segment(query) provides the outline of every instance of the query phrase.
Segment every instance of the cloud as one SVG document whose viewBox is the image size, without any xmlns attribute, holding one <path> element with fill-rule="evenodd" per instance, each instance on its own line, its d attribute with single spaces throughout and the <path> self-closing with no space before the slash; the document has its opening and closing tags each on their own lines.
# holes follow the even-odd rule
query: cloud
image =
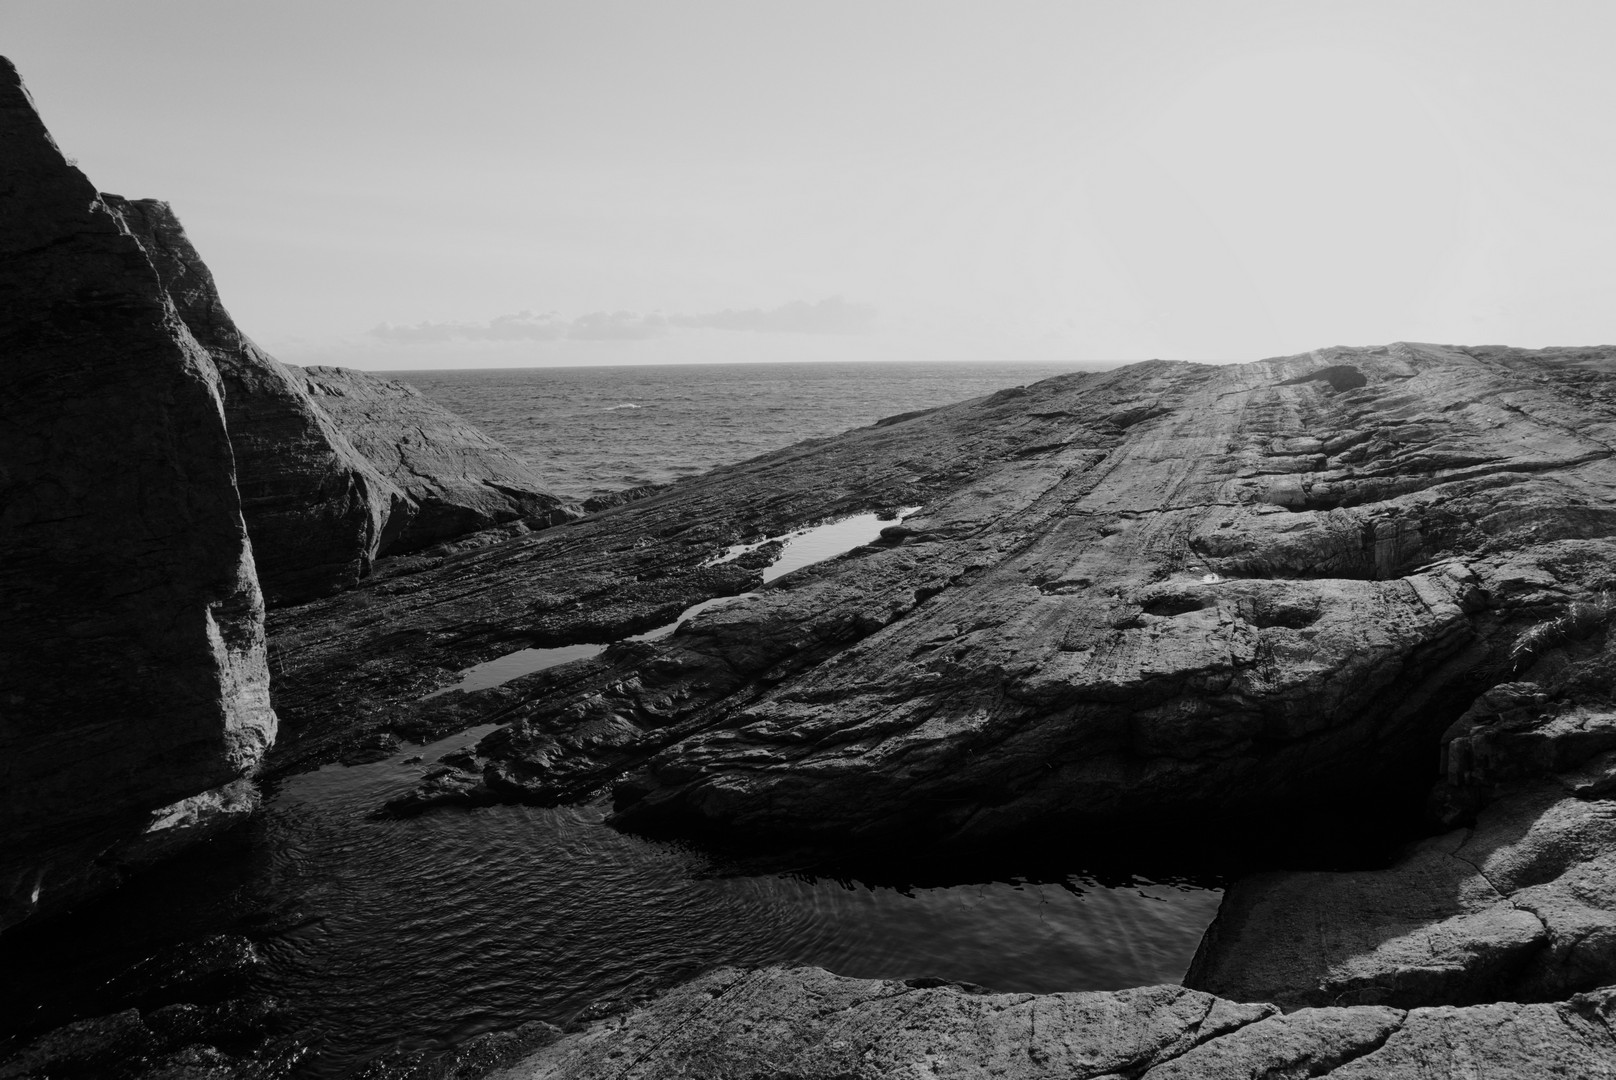
<svg viewBox="0 0 1616 1080">
<path fill-rule="evenodd" d="M 833 297 L 814 303 L 795 301 L 772 309 L 731 309 L 695 315 L 672 315 L 623 311 L 590 313 L 568 320 L 553 312 L 535 314 L 530 311 L 496 317 L 486 323 L 450 322 L 423 322 L 412 325 L 380 324 L 369 331 L 370 336 L 395 345 L 458 341 L 642 340 L 664 335 L 671 327 L 794 334 L 849 334 L 866 332 L 874 326 L 876 308 Z"/>
<path fill-rule="evenodd" d="M 625 311 L 610 313 L 601 312 L 583 315 L 573 321 L 567 336 L 578 340 L 637 340 L 659 336 L 666 332 L 669 322 L 666 317 L 658 313 L 643 315 Z"/>
<path fill-rule="evenodd" d="M 516 314 L 499 316 L 484 324 L 457 322 L 430 323 L 423 322 L 410 326 L 383 323 L 370 330 L 370 335 L 388 342 L 404 344 L 456 341 L 551 341 L 567 336 L 572 324 L 554 313 L 534 314 L 528 310 Z"/>
<path fill-rule="evenodd" d="M 668 321 L 677 326 L 775 333 L 860 333 L 868 330 L 874 325 L 876 310 L 872 305 L 851 303 L 839 297 L 831 297 L 813 304 L 795 301 L 773 309 L 726 309 L 722 311 L 692 316 L 674 316 Z"/>
</svg>

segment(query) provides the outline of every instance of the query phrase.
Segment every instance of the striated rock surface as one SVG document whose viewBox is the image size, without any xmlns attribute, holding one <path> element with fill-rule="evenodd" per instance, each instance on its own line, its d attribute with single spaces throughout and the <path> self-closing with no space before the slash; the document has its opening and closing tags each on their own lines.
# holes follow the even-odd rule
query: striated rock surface
<svg viewBox="0 0 1616 1080">
<path fill-rule="evenodd" d="M 915 980 L 909 983 L 841 978 L 818 969 L 719 970 L 703 976 L 626 1015 L 604 1020 L 488 1075 L 491 1080 L 569 1080 L 787 1076 L 805 1080 L 841 1078 L 976 1077 L 1148 1080 L 1268 1077 L 1411 1078 L 1439 1077 L 1616 1076 L 1616 1044 L 1610 1025 L 1613 990 L 1558 1005 L 1507 1004 L 1461 1009 L 1330 1008 L 1281 1015 L 1272 1005 L 1238 1004 L 1171 985 L 1101 993 L 993 994 L 972 987 Z"/>
<path fill-rule="evenodd" d="M 1152 826 L 1171 833 L 1186 816 L 1267 826 L 1310 809 L 1366 818 L 1416 814 L 1442 732 L 1480 691 L 1508 676 L 1511 643 L 1549 607 L 1599 590 L 1616 553 L 1616 408 L 1610 351 L 1525 352 L 1398 344 L 1384 349 L 1334 349 L 1229 368 L 1154 362 L 1094 375 L 1072 375 L 797 447 L 712 473 L 554 533 L 515 537 L 471 553 L 419 560 L 360 594 L 303 610 L 274 625 L 284 710 L 297 730 L 341 731 L 348 717 L 403 733 L 495 720 L 505 724 L 439 793 L 451 798 L 562 801 L 614 783 L 621 823 L 629 828 L 830 845 L 989 844 L 1037 833 Z M 922 504 L 875 545 L 758 588 L 759 579 L 734 562 L 706 566 L 730 544 L 846 512 Z M 703 614 L 658 642 L 624 642 L 598 657 L 480 693 L 411 700 L 451 679 L 449 670 L 521 647 L 612 640 L 671 619 L 683 603 L 751 590 L 758 595 Z"/>
<path fill-rule="evenodd" d="M 384 540 L 384 528 L 395 512 L 407 519 L 405 495 L 355 450 L 309 397 L 298 376 L 269 356 L 239 331 L 221 302 L 214 280 L 167 203 L 156 201 L 102 197 L 141 243 L 192 336 L 205 348 L 219 376 L 241 497 L 261 585 L 270 604 L 295 602 L 353 585 L 367 573 Z"/>
<path fill-rule="evenodd" d="M 908 836 L 987 841 L 1054 824 L 1180 821 L 1187 815 L 1292 812 L 1324 801 L 1367 806 L 1430 773 L 1435 739 L 1480 687 L 1547 585 L 1568 596 L 1598 588 L 1616 552 L 1616 410 L 1610 359 L 1487 358 L 1427 345 L 1337 351 L 1223 369 L 1128 369 L 1072 387 L 1030 387 L 1024 414 L 1060 419 L 1064 446 L 1042 447 L 937 501 L 899 530 L 902 544 L 796 592 L 809 610 L 857 604 L 869 630 L 857 643 L 657 751 L 619 791 L 624 821 L 648 827 L 669 819 L 752 832 Z M 753 611 L 733 607 L 712 617 L 708 642 L 694 635 L 686 650 L 732 655 L 737 638 L 767 638 Z M 518 732 L 494 759 L 525 782 L 533 737 Z M 1080 447 L 1109 424 L 1119 429 L 1103 458 Z M 947 572 L 935 597 L 916 578 Z"/>
<path fill-rule="evenodd" d="M 576 519 L 582 511 L 565 508 L 559 499 L 545 492 L 531 468 L 508 449 L 406 384 L 343 368 L 310 367 L 297 372 L 302 387 L 318 407 L 369 462 L 404 494 L 404 505 L 393 505 L 380 554 L 405 553 L 449 538 L 528 517 L 540 526 Z"/>
<path fill-rule="evenodd" d="M 276 731 L 268 696 L 262 599 L 253 571 L 215 368 L 180 318 L 139 242 L 49 138 L 10 62 L 0 61 L 0 358 L 6 377 L 0 396 L 0 850 L 0 928 L 116 881 L 119 848 L 138 861 L 139 836 L 169 805 L 229 784 L 257 763 Z"/>
</svg>

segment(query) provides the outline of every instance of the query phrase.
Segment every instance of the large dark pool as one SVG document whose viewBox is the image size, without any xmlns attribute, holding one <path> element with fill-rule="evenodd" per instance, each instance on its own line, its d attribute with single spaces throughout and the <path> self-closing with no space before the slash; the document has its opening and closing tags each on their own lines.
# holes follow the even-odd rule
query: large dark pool
<svg viewBox="0 0 1616 1080">
<path fill-rule="evenodd" d="M 515 806 L 441 811 L 402 821 L 371 816 L 382 801 L 410 787 L 437 756 L 477 739 L 480 729 L 370 765 L 326 768 L 282 781 L 246 842 L 183 857 L 72 918 L 71 946 L 105 964 L 135 957 L 158 942 L 215 930 L 246 930 L 261 942 L 260 987 L 286 1001 L 294 1024 L 318 1038 L 303 1075 L 338 1077 L 358 1062 L 386 1050 L 437 1048 L 533 1018 L 562 1021 L 598 996 L 656 986 L 718 964 L 815 964 L 842 974 L 871 977 L 939 976 L 1017 992 L 1113 988 L 1179 980 L 1220 897 L 1215 889 L 1140 880 L 1102 885 L 1079 874 L 908 889 L 794 875 L 721 875 L 699 850 L 623 835 L 603 825 L 604 805 L 548 809 Z M 55 969 L 32 988 L 10 987 L 10 1008 L 60 1010 L 72 1002 L 53 1001 Z M 92 960 L 87 956 L 58 956 L 63 981 Z"/>
</svg>

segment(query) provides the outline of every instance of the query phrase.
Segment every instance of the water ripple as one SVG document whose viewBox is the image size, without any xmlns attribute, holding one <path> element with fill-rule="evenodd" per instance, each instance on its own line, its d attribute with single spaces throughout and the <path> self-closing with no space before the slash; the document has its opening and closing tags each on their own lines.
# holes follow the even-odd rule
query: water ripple
<svg viewBox="0 0 1616 1080">
<path fill-rule="evenodd" d="M 386 793 L 409 786 L 426 766 L 403 763 L 415 751 L 375 765 L 329 768 L 287 781 L 268 808 L 265 837 L 273 853 L 261 887 L 299 896 L 303 906 L 322 917 L 271 942 L 266 987 L 291 1002 L 296 1020 L 327 1035 L 307 1075 L 333 1075 L 383 1048 L 427 1049 L 536 1017 L 561 1021 L 597 996 L 661 984 L 717 964 L 817 964 L 846 975 L 869 977 L 942 976 L 1020 992 L 1112 988 L 1179 979 L 1219 898 L 1216 891 L 1149 884 L 1110 889 L 1076 877 L 1064 885 L 1010 881 L 905 890 L 797 876 L 717 876 L 699 851 L 620 834 L 603 826 L 604 805 L 541 808 L 514 806 L 429 814 L 400 821 L 371 819 L 367 813 Z M 473 732 L 427 749 L 427 761 L 475 736 Z"/>
</svg>

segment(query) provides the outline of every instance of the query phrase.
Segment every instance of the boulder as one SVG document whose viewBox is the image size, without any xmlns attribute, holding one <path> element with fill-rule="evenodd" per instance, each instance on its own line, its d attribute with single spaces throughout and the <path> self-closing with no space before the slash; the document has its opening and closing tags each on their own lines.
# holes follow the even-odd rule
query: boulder
<svg viewBox="0 0 1616 1080">
<path fill-rule="evenodd" d="M 235 781 L 256 764 L 275 735 L 276 720 L 269 704 L 262 601 L 242 513 L 217 372 L 175 308 L 141 244 L 49 137 L 12 65 L 0 60 L 0 332 L 6 379 L 0 398 L 0 878 L 0 928 L 113 883 L 117 872 L 96 859 L 163 819 L 162 808 Z"/>
</svg>

